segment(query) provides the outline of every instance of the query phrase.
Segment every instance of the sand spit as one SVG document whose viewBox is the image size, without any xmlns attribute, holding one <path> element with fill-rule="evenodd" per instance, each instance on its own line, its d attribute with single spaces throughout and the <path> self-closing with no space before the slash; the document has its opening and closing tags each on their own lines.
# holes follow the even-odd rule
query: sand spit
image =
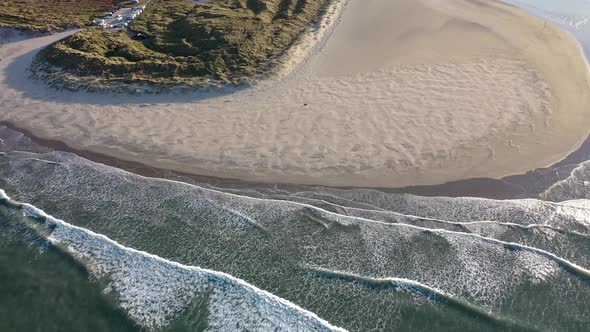
<svg viewBox="0 0 590 332">
<path fill-rule="evenodd" d="M 585 59 L 575 39 L 566 32 L 512 6 L 494 1 L 460 0 L 349 0 L 341 11 L 332 11 L 329 33 L 318 34 L 317 43 L 300 67 L 284 78 L 262 82 L 255 87 L 228 93 L 181 95 L 135 96 L 58 92 L 27 78 L 26 69 L 37 49 L 66 34 L 28 40 L 3 46 L 0 50 L 0 119 L 35 133 L 38 137 L 60 140 L 72 147 L 183 172 L 256 181 L 345 186 L 395 187 L 432 184 L 474 177 L 501 177 L 549 165 L 563 158 L 583 142 L 590 127 L 590 76 Z"/>
</svg>

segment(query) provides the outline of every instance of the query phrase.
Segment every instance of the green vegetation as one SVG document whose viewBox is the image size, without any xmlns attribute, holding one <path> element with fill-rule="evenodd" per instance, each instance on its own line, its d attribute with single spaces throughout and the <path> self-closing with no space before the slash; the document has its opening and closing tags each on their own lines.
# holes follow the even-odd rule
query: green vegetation
<svg viewBox="0 0 590 332">
<path fill-rule="evenodd" d="M 94 19 L 118 6 L 130 3 L 130 0 L 19 0 L 0 0 L 0 27 L 9 27 L 32 31 L 49 32 L 74 27 L 81 27 L 91 24 Z"/>
<path fill-rule="evenodd" d="M 266 72 L 270 62 L 286 50 L 303 30 L 311 26 L 330 0 L 210 0 L 206 5 L 184 0 L 156 0 L 151 3 L 143 14 L 134 21 L 130 28 L 134 33 L 123 30 L 116 31 L 93 28 L 78 33 L 49 47 L 41 53 L 40 58 L 51 65 L 65 69 L 62 79 L 72 87 L 79 83 L 80 77 L 84 77 L 83 81 L 93 81 L 95 87 L 108 82 L 117 82 L 130 85 L 134 83 L 145 83 L 162 87 L 180 85 L 195 87 L 213 83 L 227 83 L 240 84 Z M 148 38 L 140 41 L 130 38 L 135 33 L 146 34 Z"/>
</svg>

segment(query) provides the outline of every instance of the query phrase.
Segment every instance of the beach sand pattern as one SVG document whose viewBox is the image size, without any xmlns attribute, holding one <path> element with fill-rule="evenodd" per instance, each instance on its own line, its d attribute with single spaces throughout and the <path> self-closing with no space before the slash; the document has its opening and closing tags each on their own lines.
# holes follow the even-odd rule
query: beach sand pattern
<svg viewBox="0 0 590 332">
<path fill-rule="evenodd" d="M 309 53 L 290 74 L 260 82 L 256 87 L 218 92 L 175 95 L 130 96 L 59 92 L 27 78 L 27 67 L 38 48 L 62 37 L 58 35 L 5 45 L 1 50 L 1 118 L 42 138 L 59 139 L 71 146 L 164 168 L 191 173 L 257 181 L 348 186 L 398 187 L 411 185 L 434 184 L 471 177 L 499 177 L 523 172 L 555 162 L 579 146 L 587 135 L 590 118 L 585 114 L 590 102 L 588 73 L 581 70 L 586 64 L 579 46 L 569 34 L 509 5 L 458 0 L 438 2 L 428 1 L 350 0 L 339 14 L 333 12 L 326 31 L 316 34 L 318 47 L 308 47 Z"/>
</svg>

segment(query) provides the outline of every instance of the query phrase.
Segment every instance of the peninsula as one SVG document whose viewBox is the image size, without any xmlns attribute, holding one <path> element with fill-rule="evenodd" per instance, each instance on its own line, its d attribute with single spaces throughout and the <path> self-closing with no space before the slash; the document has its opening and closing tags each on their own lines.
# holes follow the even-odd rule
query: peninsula
<svg viewBox="0 0 590 332">
<path fill-rule="evenodd" d="M 158 167 L 190 173 L 254 181 L 366 187 L 394 187 L 438 183 L 474 177 L 500 177 L 524 172 L 559 161 L 581 144 L 590 129 L 590 79 L 586 61 L 578 42 L 568 33 L 520 9 L 500 1 L 454 0 L 335 0 L 328 3 L 308 1 L 211 1 L 206 4 L 174 1 L 153 1 L 131 27 L 150 37 L 140 41 L 129 38 L 131 32 L 88 29 L 73 35 L 69 32 L 8 44 L 0 49 L 0 98 L 4 106 L 0 111 L 1 118 L 40 137 L 61 140 L 69 146 Z M 30 64 L 39 59 L 39 51 L 49 64 L 58 66 L 72 78 L 93 77 L 101 84 L 137 79 L 141 82 L 226 82 L 186 93 L 135 94 L 57 91 L 42 80 L 30 79 Z M 286 75 L 267 73 L 265 59 L 270 56 Z M 231 87 L 246 77 L 255 83 L 248 87 Z M 60 63 L 62 56 L 80 60 Z M 229 16 L 232 26 L 221 24 Z M 161 64 L 167 70 L 157 70 L 156 62 Z M 183 10 L 171 10 L 166 6 L 177 6 Z M 251 7 L 254 2 L 265 6 Z"/>
</svg>

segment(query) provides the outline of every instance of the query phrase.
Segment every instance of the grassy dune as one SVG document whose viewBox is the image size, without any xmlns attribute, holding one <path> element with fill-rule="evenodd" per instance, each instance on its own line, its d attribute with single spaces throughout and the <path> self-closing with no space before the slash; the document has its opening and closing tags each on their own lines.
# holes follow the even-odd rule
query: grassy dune
<svg viewBox="0 0 590 332">
<path fill-rule="evenodd" d="M 62 30 L 71 27 L 81 27 L 89 24 L 98 16 L 120 5 L 128 4 L 130 0 L 0 0 L 0 27 L 9 27 L 37 31 L 47 32 L 57 30 Z"/>
<path fill-rule="evenodd" d="M 132 83 L 176 84 L 181 83 L 191 86 L 199 86 L 207 82 L 233 83 L 238 84 L 265 72 L 268 68 L 268 62 L 286 50 L 299 34 L 313 23 L 329 0 L 211 0 L 204 5 L 184 0 L 158 0 L 151 3 L 146 11 L 132 23 L 131 30 L 148 35 L 148 39 L 141 41 L 132 40 L 126 30 L 112 31 L 95 28 L 83 31 L 49 47 L 41 55 L 41 59 L 72 74 L 89 78 Z"/>
</svg>

